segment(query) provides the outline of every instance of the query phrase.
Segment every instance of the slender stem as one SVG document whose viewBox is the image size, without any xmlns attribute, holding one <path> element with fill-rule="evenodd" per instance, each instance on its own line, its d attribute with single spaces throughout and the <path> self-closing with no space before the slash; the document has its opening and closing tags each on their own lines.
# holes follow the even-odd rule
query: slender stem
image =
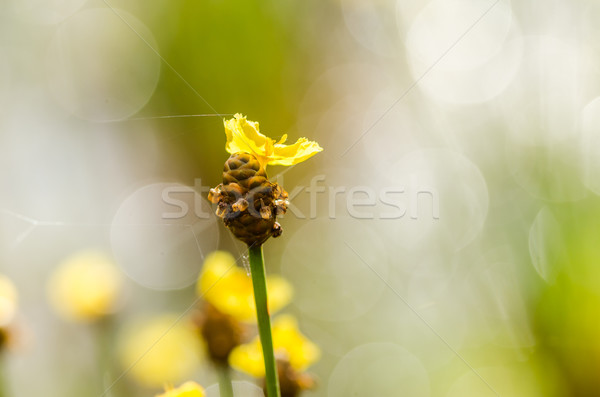
<svg viewBox="0 0 600 397">
<path fill-rule="evenodd" d="M 101 319 L 96 323 L 92 324 L 96 345 L 96 361 L 97 359 L 96 374 L 100 392 L 104 392 L 109 368 L 109 361 L 107 341 L 107 324 L 105 323 L 105 319 Z"/>
<path fill-rule="evenodd" d="M 220 397 L 234 397 L 232 383 L 228 367 L 224 366 L 219 366 L 217 370 L 219 378 L 219 383 Z"/>
<path fill-rule="evenodd" d="M 0 397 L 4 397 L 8 396 L 6 380 L 6 367 L 5 358 L 6 360 L 5 354 L 2 350 L 3 348 L 4 347 L 0 346 Z"/>
<path fill-rule="evenodd" d="M 262 347 L 265 366 L 265 373 L 267 397 L 280 397 L 280 391 L 274 352 L 271 330 L 270 318 L 267 305 L 267 292 L 265 268 L 264 264 L 262 246 L 251 246 L 249 249 L 249 258 L 253 284 L 257 315 L 259 333 Z"/>
<path fill-rule="evenodd" d="M 93 328 L 92 331 L 95 335 L 96 343 L 96 355 L 99 387 L 102 393 L 105 393 L 107 387 L 112 383 L 114 375 L 112 346 L 114 319 L 108 316 L 99 319 L 96 323 L 90 324 Z M 106 395 L 111 396 L 116 396 L 120 394 L 118 387 L 115 387 Z"/>
</svg>

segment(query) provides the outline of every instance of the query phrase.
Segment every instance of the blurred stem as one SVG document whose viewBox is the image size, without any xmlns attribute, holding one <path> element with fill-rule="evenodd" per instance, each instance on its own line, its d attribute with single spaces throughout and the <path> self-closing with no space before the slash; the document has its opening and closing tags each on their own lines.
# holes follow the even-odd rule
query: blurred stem
<svg viewBox="0 0 600 397">
<path fill-rule="evenodd" d="M 267 303 L 267 292 L 265 268 L 263 254 L 262 246 L 249 246 L 249 258 L 255 299 L 259 333 L 261 342 L 265 366 L 265 372 L 267 397 L 280 397 L 280 391 L 276 365 L 272 338 L 270 318 Z"/>
<path fill-rule="evenodd" d="M 99 377 L 99 385 L 101 393 L 104 393 L 106 388 L 112 383 L 112 370 L 112 319 L 108 316 L 99 319 L 97 323 L 93 324 L 95 334 L 97 350 L 96 357 L 98 363 Z M 111 390 L 108 396 L 114 395 L 115 390 Z"/>
<path fill-rule="evenodd" d="M 5 353 L 1 350 L 3 349 L 0 345 L 0 397 L 8 397 L 7 388 L 6 363 L 6 358 Z"/>
<path fill-rule="evenodd" d="M 227 366 L 219 366 L 217 370 L 219 378 L 219 383 L 220 397 L 233 397 L 233 389 L 229 369 Z"/>
</svg>

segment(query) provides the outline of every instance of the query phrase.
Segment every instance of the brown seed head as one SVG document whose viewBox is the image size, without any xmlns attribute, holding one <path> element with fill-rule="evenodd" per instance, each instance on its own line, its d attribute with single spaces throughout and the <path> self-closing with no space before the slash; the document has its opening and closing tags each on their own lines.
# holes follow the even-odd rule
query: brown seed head
<svg viewBox="0 0 600 397">
<path fill-rule="evenodd" d="M 299 373 L 292 368 L 288 360 L 277 358 L 277 368 L 280 387 L 281 397 L 298 397 L 301 391 L 313 389 L 316 385 L 316 381 L 311 375 L 304 373 Z M 266 390 L 265 383 L 262 387 Z"/>
<path fill-rule="evenodd" d="M 210 359 L 216 364 L 220 366 L 228 366 L 228 356 L 234 348 L 244 342 L 244 329 L 242 325 L 232 317 L 221 312 L 209 303 L 205 303 L 201 310 L 194 317 L 194 322 L 198 328 L 200 334 L 205 342 Z"/>
<path fill-rule="evenodd" d="M 252 154 L 245 153 L 235 153 L 225 162 L 223 174 L 223 183 L 209 191 L 209 201 L 218 204 L 216 214 L 223 219 L 225 224 L 237 238 L 249 245 L 259 245 L 265 242 L 271 236 L 276 237 L 281 235 L 281 227 L 276 221 L 277 215 L 284 214 L 288 206 L 288 195 L 282 187 L 275 183 L 268 181 L 266 171 Z"/>
</svg>

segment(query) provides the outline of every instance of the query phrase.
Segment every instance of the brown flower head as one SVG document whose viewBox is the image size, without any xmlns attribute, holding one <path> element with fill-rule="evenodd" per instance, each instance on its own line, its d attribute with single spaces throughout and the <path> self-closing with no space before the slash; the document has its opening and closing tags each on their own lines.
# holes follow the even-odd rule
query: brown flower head
<svg viewBox="0 0 600 397">
<path fill-rule="evenodd" d="M 261 134 L 258 129 L 258 123 L 246 120 L 244 116 L 236 113 L 235 117 L 225 122 L 227 141 L 226 150 L 232 155 L 225 163 L 223 174 L 223 183 L 210 191 L 209 199 L 218 206 L 216 212 L 236 237 L 250 246 L 262 245 L 270 236 L 277 237 L 282 233 L 281 227 L 276 221 L 276 217 L 286 212 L 288 205 L 288 193 L 276 183 L 269 182 L 265 168 L 268 164 L 277 165 L 293 165 L 305 160 L 322 150 L 318 144 L 302 138 L 292 145 L 285 145 L 286 135 L 278 143 Z"/>
</svg>

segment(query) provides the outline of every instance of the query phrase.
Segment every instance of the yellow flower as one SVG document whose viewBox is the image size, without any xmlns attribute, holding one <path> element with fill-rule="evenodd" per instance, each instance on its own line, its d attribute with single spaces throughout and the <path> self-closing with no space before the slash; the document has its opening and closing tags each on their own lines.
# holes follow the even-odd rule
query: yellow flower
<svg viewBox="0 0 600 397">
<path fill-rule="evenodd" d="M 177 388 L 167 388 L 165 393 L 155 396 L 158 397 L 204 397 L 205 395 L 204 390 L 201 386 L 194 382 L 187 382 Z"/>
<path fill-rule="evenodd" d="M 242 152 L 253 154 L 258 160 L 262 167 L 266 167 L 266 165 L 281 165 L 288 166 L 299 163 L 311 157 L 317 153 L 323 150 L 317 142 L 309 141 L 305 138 L 301 138 L 291 145 L 284 145 L 288 135 L 284 135 L 278 142 L 260 133 L 258 122 L 248 121 L 246 117 L 240 114 L 235 114 L 234 118 L 224 121 L 226 135 L 227 137 L 226 150 L 231 154 Z"/>
<path fill-rule="evenodd" d="M 16 288 L 10 279 L 0 274 L 0 327 L 4 327 L 10 324 L 13 320 L 16 314 L 17 310 L 17 292 Z"/>
<path fill-rule="evenodd" d="M 130 369 L 129 374 L 142 385 L 149 387 L 160 387 L 165 384 L 177 383 L 190 376 L 200 362 L 202 348 L 193 327 L 187 322 L 178 321 L 178 316 L 174 314 L 164 314 L 159 316 L 137 321 L 127 327 L 119 339 L 119 356 L 123 369 Z"/>
<path fill-rule="evenodd" d="M 239 321 L 256 322 L 256 311 L 252 281 L 245 271 L 236 266 L 235 258 L 227 252 L 221 251 L 215 251 L 206 258 L 197 286 L 197 293 L 220 311 L 233 317 Z M 269 310 L 273 313 L 281 309 L 291 301 L 293 290 L 290 284 L 281 277 L 269 276 L 267 280 Z"/>
<path fill-rule="evenodd" d="M 102 253 L 91 251 L 84 251 L 70 257 L 58 267 L 49 282 L 48 289 L 49 300 L 58 313 L 68 319 L 79 321 L 92 321 L 113 312 L 123 284 L 122 274 L 110 260 Z"/>
<path fill-rule="evenodd" d="M 319 359 L 320 355 L 320 351 L 317 346 L 300 333 L 298 329 L 297 321 L 292 315 L 282 315 L 274 320 L 272 329 L 274 349 L 276 357 L 280 357 L 288 361 L 293 369 L 300 372 L 305 370 Z M 238 346 L 231 352 L 229 360 L 231 366 L 236 369 L 258 378 L 264 377 L 265 373 L 265 369 L 260 340 L 257 336 L 253 341 L 247 344 Z"/>
</svg>

